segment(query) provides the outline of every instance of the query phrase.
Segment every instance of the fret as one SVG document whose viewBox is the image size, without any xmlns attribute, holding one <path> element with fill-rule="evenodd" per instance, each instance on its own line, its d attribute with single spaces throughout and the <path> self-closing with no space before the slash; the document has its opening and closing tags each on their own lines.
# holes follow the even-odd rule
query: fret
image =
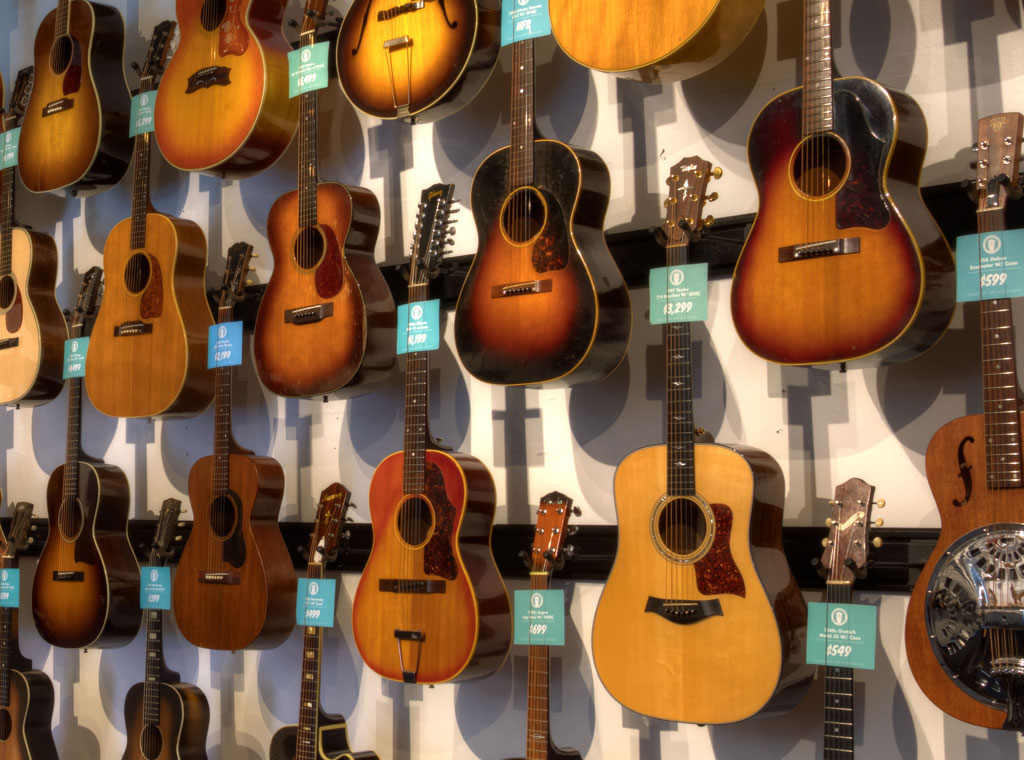
<svg viewBox="0 0 1024 760">
<path fill-rule="evenodd" d="M 833 93 L 831 15 L 829 0 L 805 0 L 804 8 L 803 55 L 803 136 L 830 131 L 833 125 Z"/>
<path fill-rule="evenodd" d="M 14 195 L 15 191 L 14 180 L 15 168 L 10 168 L 0 171 L 0 276 L 11 274 L 12 264 L 12 240 Z"/>
<path fill-rule="evenodd" d="M 299 230 L 317 225 L 318 141 L 317 117 L 318 113 L 318 91 L 314 90 L 300 94 L 299 116 L 298 199 Z M 304 29 L 300 36 L 302 46 L 309 46 L 315 43 L 315 23 L 310 30 Z"/>
<path fill-rule="evenodd" d="M 534 89 L 535 78 L 534 69 L 534 39 L 515 42 L 513 48 L 510 160 L 509 171 L 509 190 L 528 185 L 532 185 L 534 181 L 534 120 L 535 116 Z"/>
<path fill-rule="evenodd" d="M 848 753 L 853 753 L 854 737 L 854 682 L 852 669 L 846 667 L 826 666 L 825 673 L 824 716 L 823 733 L 825 750 L 824 755 L 825 760 L 832 758 L 829 750 L 838 749 Z M 850 604 L 852 600 L 852 586 L 850 582 L 829 580 L 826 585 L 826 601 L 830 604 Z"/>
<path fill-rule="evenodd" d="M 59 0 L 58 4 L 55 28 L 55 37 L 61 37 L 69 34 L 70 8 L 70 0 Z"/>
<path fill-rule="evenodd" d="M 160 724 L 160 685 L 165 672 L 165 666 L 162 643 L 163 613 L 159 610 L 148 610 L 147 615 L 147 634 L 146 677 L 143 688 L 143 717 L 146 724 Z"/>
<path fill-rule="evenodd" d="M 545 645 L 529 645 L 528 650 L 528 689 L 526 755 L 524 760 L 547 760 L 549 741 L 549 668 L 549 647 Z M 549 576 L 547 572 L 531 573 L 531 590 L 547 590 L 549 586 Z"/>
<path fill-rule="evenodd" d="M 428 400 L 429 364 L 427 351 L 409 352 L 406 357 L 404 440 L 403 481 L 403 491 L 407 494 L 422 494 L 425 486 L 425 454 L 428 436 L 428 421 L 429 407 Z M 409 304 L 425 301 L 429 295 L 428 282 L 410 283 L 409 290 Z"/>
<path fill-rule="evenodd" d="M 673 454 L 669 457 L 667 477 L 667 491 L 669 496 L 686 496 L 695 494 L 694 453 L 694 433 L 692 395 L 692 354 L 690 324 L 685 322 L 667 323 L 664 327 L 667 384 L 666 401 L 667 410 L 666 435 L 667 450 Z M 688 260 L 688 245 L 669 245 L 666 250 L 667 266 L 687 264 Z"/>
<path fill-rule="evenodd" d="M 307 625 L 304 629 L 302 675 L 300 693 L 299 716 L 296 740 L 296 751 L 295 760 L 317 760 L 316 738 L 318 726 L 321 666 L 322 628 Z M 307 575 L 308 579 L 321 579 L 325 576 L 323 564 L 312 561 L 308 564 Z"/>
<path fill-rule="evenodd" d="M 10 681 L 11 653 L 14 648 L 12 639 L 16 638 L 15 616 L 12 608 L 5 607 L 0 609 L 0 653 L 0 706 L 5 707 L 10 706 Z M 6 560 L 3 566 L 8 567 Z"/>
<path fill-rule="evenodd" d="M 222 497 L 228 493 L 230 480 L 230 471 L 229 466 L 232 437 L 231 428 L 231 385 L 232 371 L 231 367 L 219 367 L 214 370 L 215 397 L 214 402 L 215 412 L 213 486 L 212 491 L 214 498 Z M 231 306 L 221 306 L 218 312 L 218 324 L 230 321 L 233 314 Z"/>
</svg>

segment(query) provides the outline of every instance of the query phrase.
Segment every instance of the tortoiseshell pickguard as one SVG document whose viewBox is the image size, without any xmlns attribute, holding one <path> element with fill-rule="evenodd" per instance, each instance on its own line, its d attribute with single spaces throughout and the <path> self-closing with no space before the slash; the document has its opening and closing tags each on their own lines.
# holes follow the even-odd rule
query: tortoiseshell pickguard
<svg viewBox="0 0 1024 760">
<path fill-rule="evenodd" d="M 731 509 L 723 504 L 710 504 L 715 522 L 715 538 L 706 556 L 694 564 L 698 589 L 702 595 L 730 594 L 745 597 L 745 582 L 731 555 L 729 545 L 733 519 Z"/>
<path fill-rule="evenodd" d="M 323 299 L 330 299 L 337 295 L 342 289 L 344 274 L 344 264 L 336 235 L 333 229 L 325 225 L 318 228 L 323 232 L 325 246 L 323 259 L 317 267 L 315 273 L 315 282 L 317 294 Z"/>
<path fill-rule="evenodd" d="M 12 334 L 18 332 L 23 322 L 23 313 L 24 307 L 22 299 L 22 294 L 20 288 L 16 292 L 15 298 L 10 308 L 5 315 L 7 332 Z"/>
<path fill-rule="evenodd" d="M 249 42 L 249 36 L 243 21 L 241 0 L 228 0 L 224 21 L 220 24 L 219 37 L 219 51 L 221 56 L 235 55 L 240 56 L 246 52 Z"/>
<path fill-rule="evenodd" d="M 432 505 L 434 512 L 434 532 L 424 548 L 424 572 L 450 580 L 456 579 L 457 567 L 452 548 L 452 539 L 456 510 L 448 498 L 440 469 L 435 464 L 427 462 L 425 468 L 425 495 Z"/>
<path fill-rule="evenodd" d="M 142 295 L 140 307 L 140 316 L 144 319 L 155 319 L 161 316 L 162 312 L 163 298 L 162 272 L 159 262 L 153 257 L 149 255 L 150 273 L 149 283 Z"/>
<path fill-rule="evenodd" d="M 557 200 L 551 193 L 541 190 L 545 198 L 549 215 L 555 215 L 560 218 L 554 220 L 548 219 L 540 235 L 533 243 L 531 262 L 534 270 L 538 273 L 562 269 L 568 265 L 569 248 L 566 233 L 567 226 L 564 220 L 564 216 Z"/>
</svg>

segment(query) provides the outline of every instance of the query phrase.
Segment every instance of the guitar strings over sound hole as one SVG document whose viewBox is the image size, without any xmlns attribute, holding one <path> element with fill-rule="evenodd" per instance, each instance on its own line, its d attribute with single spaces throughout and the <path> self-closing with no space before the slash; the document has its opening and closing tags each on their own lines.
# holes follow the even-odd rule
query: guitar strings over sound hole
<svg viewBox="0 0 1024 760">
<path fill-rule="evenodd" d="M 665 551 L 679 559 L 688 559 L 700 551 L 704 546 L 708 537 L 708 517 L 702 505 L 688 498 L 675 498 L 667 501 L 662 507 L 657 517 L 656 526 L 658 540 Z"/>
<path fill-rule="evenodd" d="M 215 498 L 210 507 L 209 514 L 210 527 L 213 534 L 217 539 L 224 540 L 230 537 L 234 532 L 236 527 L 238 511 L 237 506 L 229 495 Z"/>
<path fill-rule="evenodd" d="M 201 12 L 201 23 L 204 29 L 209 32 L 218 28 L 224 20 L 226 14 L 227 0 L 205 0 Z"/>
<path fill-rule="evenodd" d="M 407 544 L 414 546 L 419 546 L 426 542 L 430 535 L 433 527 L 433 511 L 429 503 L 421 497 L 410 497 L 399 508 L 396 519 L 400 537 Z"/>
<path fill-rule="evenodd" d="M 49 63 L 53 74 L 58 75 L 62 73 L 67 69 L 71 62 L 73 51 L 73 42 L 70 36 L 65 35 L 56 38 L 51 46 Z"/>
<path fill-rule="evenodd" d="M 66 501 L 62 504 L 59 514 L 58 522 L 61 535 L 66 541 L 75 541 L 81 532 L 83 524 L 83 511 L 79 501 L 76 498 L 69 503 Z"/>
<path fill-rule="evenodd" d="M 320 230 L 315 227 L 310 227 L 300 231 L 296 237 L 293 255 L 299 268 L 306 270 L 315 268 L 323 257 L 325 249 L 325 241 Z"/>
<path fill-rule="evenodd" d="M 161 754 L 162 746 L 162 737 L 158 726 L 149 724 L 144 727 L 140 737 L 140 747 L 146 760 L 157 760 Z"/>
<path fill-rule="evenodd" d="M 12 731 L 12 718 L 8 709 L 4 708 L 0 708 L 0 741 L 4 742 L 8 740 Z"/>
<path fill-rule="evenodd" d="M 849 157 L 844 145 L 835 135 L 814 135 L 805 139 L 794 154 L 792 168 L 794 182 L 799 190 L 808 197 L 817 198 L 824 197 L 836 191 L 846 178 L 849 166 Z"/>
<path fill-rule="evenodd" d="M 506 236 L 516 244 L 524 244 L 531 241 L 540 234 L 544 227 L 546 219 L 546 205 L 543 198 L 534 188 L 528 187 L 516 189 L 506 200 L 501 215 L 502 228 Z"/>
<path fill-rule="evenodd" d="M 151 273 L 151 263 L 148 254 L 142 253 L 136 253 L 130 257 L 124 272 L 124 278 L 126 290 L 133 295 L 137 295 L 143 292 L 150 279 Z"/>
<path fill-rule="evenodd" d="M 16 284 L 12 275 L 8 274 L 0 278 L 0 311 L 6 311 L 13 306 L 17 292 Z"/>
</svg>

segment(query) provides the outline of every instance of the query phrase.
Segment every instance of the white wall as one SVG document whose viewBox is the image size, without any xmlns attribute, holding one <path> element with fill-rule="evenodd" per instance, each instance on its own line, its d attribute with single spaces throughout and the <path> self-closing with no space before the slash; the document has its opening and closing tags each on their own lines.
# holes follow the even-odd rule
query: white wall
<svg viewBox="0 0 1024 760">
<path fill-rule="evenodd" d="M 871 481 L 888 501 L 887 526 L 936 526 L 939 522 L 924 476 L 924 451 L 931 434 L 946 420 L 980 408 L 976 310 L 959 311 L 947 335 L 925 356 L 901 366 L 842 374 L 764 364 L 739 343 L 728 312 L 728 280 L 711 286 L 710 319 L 694 331 L 701 353 L 696 418 L 721 441 L 759 445 L 779 460 L 787 480 L 786 524 L 821 525 L 835 484 L 855 475 Z M 744 157 L 748 126 L 767 99 L 796 83 L 798 62 L 780 54 L 778 40 L 799 45 L 799 30 L 778 31 L 778 10 L 793 3 L 768 0 L 766 13 L 737 53 L 715 70 L 681 85 L 643 85 L 580 69 L 547 39 L 538 43 L 538 125 L 545 135 L 595 149 L 613 176 L 607 228 L 642 228 L 658 223 L 666 169 L 682 156 L 698 152 L 726 170 L 712 213 L 719 217 L 755 211 L 757 199 Z M 504 390 L 472 381 L 454 357 L 449 312 L 445 346 L 436 354 L 432 425 L 447 443 L 483 459 L 498 485 L 497 522 L 532 522 L 532 504 L 554 487 L 576 498 L 589 524 L 613 524 L 612 474 L 626 452 L 663 439 L 659 331 L 644 323 L 646 291 L 633 290 L 634 330 L 628 360 L 604 382 L 569 390 Z M 923 184 L 950 182 L 971 176 L 967 164 L 978 115 L 1024 108 L 1024 34 L 1018 0 L 841 0 L 834 58 L 841 73 L 868 75 L 914 96 L 925 111 L 931 134 Z M 524 753 L 525 649 L 518 646 L 500 673 L 479 682 L 428 689 L 384 683 L 361 664 L 351 638 L 350 605 L 358 578 L 345 574 L 336 627 L 325 643 L 324 707 L 348 715 L 355 749 L 374 749 L 384 758 L 500 758 Z M 467 201 L 473 172 L 485 155 L 508 142 L 508 52 L 479 97 L 462 112 L 435 125 L 380 124 L 357 114 L 333 85 L 321 99 L 321 172 L 325 179 L 362 184 L 378 194 L 384 214 L 377 261 L 398 264 L 408 250 L 419 189 L 439 179 L 457 184 L 457 197 Z M 625 711 L 604 691 L 589 661 L 590 628 L 600 584 L 566 584 L 573 614 L 566 645 L 552 667 L 553 737 L 593 758 L 815 757 L 820 755 L 821 687 L 817 684 L 801 707 L 784 717 L 713 728 L 661 724 Z M 236 432 L 241 442 L 282 462 L 287 478 L 282 520 L 312 520 L 319 489 L 336 478 L 351 487 L 365 522 L 369 478 L 380 459 L 401 446 L 401 374 L 373 395 L 346 402 L 280 400 L 263 390 L 249 365 L 236 373 Z M 1022 758 L 1016 735 L 975 729 L 943 715 L 919 691 L 905 663 L 902 640 L 906 595 L 862 595 L 861 601 L 881 604 L 879 666 L 858 685 L 858 748 L 876 758 Z M 169 663 L 208 694 L 213 714 L 209 745 L 211 760 L 266 758 L 270 735 L 280 724 L 296 720 L 301 639 L 296 633 L 278 650 L 240 654 L 198 651 L 173 633 L 167 637 Z M 54 678 L 58 699 L 53 725 L 64 760 L 120 757 L 124 743 L 123 693 L 142 676 L 143 640 L 118 650 L 80 652 L 51 649 L 37 637 L 26 613 L 21 624 L 23 649 Z M 132 517 L 146 517 L 170 494 L 185 499 L 188 468 L 212 448 L 212 412 L 175 422 L 117 421 L 85 407 L 85 449 L 124 469 L 133 485 Z M 295 146 L 274 168 L 240 183 L 181 174 L 157 160 L 153 200 L 160 211 L 193 219 L 208 232 L 212 284 L 218 280 L 227 246 L 243 238 L 265 251 L 266 215 L 274 198 L 295 186 Z M 18 192 L 18 217 L 55 237 L 61 257 L 58 297 L 70 304 L 84 269 L 100 263 L 106 233 L 130 211 L 127 181 L 86 201 Z M 32 500 L 42 511 L 48 474 L 63 460 L 65 396 L 35 410 L 0 409 L 0 486 L 9 500 Z M 0 65 L 8 80 L 30 60 L 32 38 L 54 0 L 6 0 L 0 8 L 0 29 L 7 29 Z M 142 60 L 152 26 L 175 12 L 172 0 L 112 0 L 126 16 L 129 59 Z M 466 211 L 456 234 L 455 253 L 475 252 L 475 232 Z M 257 279 L 269 278 L 271 258 L 260 258 Z M 27 597 L 33 564 L 27 561 L 23 592 Z"/>
</svg>

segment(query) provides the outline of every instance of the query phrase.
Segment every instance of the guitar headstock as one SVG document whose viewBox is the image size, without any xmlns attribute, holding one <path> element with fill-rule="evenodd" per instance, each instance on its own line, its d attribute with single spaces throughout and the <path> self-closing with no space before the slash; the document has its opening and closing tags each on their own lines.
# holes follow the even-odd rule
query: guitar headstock
<svg viewBox="0 0 1024 760">
<path fill-rule="evenodd" d="M 830 501 L 831 515 L 827 522 L 830 534 L 823 541 L 824 551 L 820 560 L 821 573 L 830 581 L 845 581 L 852 582 L 855 578 L 863 576 L 867 565 L 867 541 L 871 525 L 881 525 L 883 520 L 871 523 L 871 510 L 874 505 L 884 508 L 884 500 L 874 501 L 874 487 L 859 478 L 852 478 L 836 487 L 834 499 Z M 881 538 L 874 538 L 873 546 L 881 546 Z"/>
<path fill-rule="evenodd" d="M 454 185 L 438 183 L 422 190 L 417 216 L 417 222 L 412 249 L 412 260 L 409 281 L 410 285 L 422 284 L 435 275 L 441 260 L 446 252 L 446 247 L 453 242 L 450 237 L 454 232 L 454 227 L 449 226 L 451 221 Z"/>
<path fill-rule="evenodd" d="M 2 551 L 0 558 L 4 560 L 5 564 L 14 559 L 19 552 L 24 550 L 33 540 L 31 536 L 31 520 L 33 509 L 33 504 L 26 502 L 19 502 L 12 507 L 11 523 L 5 538 L 0 532 L 0 547 Z"/>
<path fill-rule="evenodd" d="M 532 572 L 550 573 L 554 569 L 560 568 L 566 558 L 571 557 L 574 552 L 573 548 L 565 545 L 565 540 L 569 534 L 568 523 L 570 515 L 580 515 L 580 508 L 572 506 L 572 500 L 560 492 L 554 491 L 542 497 L 538 511 L 534 539 L 531 550 L 529 564 Z"/>
<path fill-rule="evenodd" d="M 30 66 L 19 70 L 12 93 L 10 104 L 4 118 L 4 130 L 13 129 L 19 124 L 26 111 L 34 80 L 34 67 Z"/>
<path fill-rule="evenodd" d="M 978 212 L 1004 209 L 1008 197 L 1016 198 L 1021 196 L 1021 188 L 1019 184 L 1019 169 L 1024 119 L 1020 113 L 1005 113 L 985 117 L 979 120 L 977 150 L 977 176 Z"/>
<path fill-rule="evenodd" d="M 156 530 L 149 554 L 149 565 L 157 565 L 161 564 L 174 553 L 172 546 L 175 540 L 175 532 L 181 509 L 181 500 L 174 498 L 168 498 L 163 502 Z"/>
<path fill-rule="evenodd" d="M 347 511 L 351 505 L 349 491 L 339 483 L 332 483 L 321 493 L 309 551 L 310 563 L 321 564 L 336 552 L 342 533 L 341 529 L 345 522 Z"/>
<path fill-rule="evenodd" d="M 244 242 L 240 242 L 231 246 L 227 255 L 227 260 L 219 300 L 220 309 L 233 308 L 235 304 L 243 300 L 245 296 L 244 291 L 251 261 L 254 257 L 253 246 Z"/>
<path fill-rule="evenodd" d="M 88 321 L 95 317 L 102 292 L 103 272 L 101 267 L 96 266 L 91 268 L 85 273 L 73 313 L 71 323 L 73 328 L 83 328 Z"/>
<path fill-rule="evenodd" d="M 302 23 L 300 29 L 300 40 L 303 45 L 312 44 L 315 40 L 316 32 L 320 22 L 324 20 L 326 14 L 327 0 L 306 0 L 304 6 Z"/>
<path fill-rule="evenodd" d="M 165 69 L 171 46 L 171 42 L 177 25 L 175 21 L 165 20 L 154 27 L 145 61 L 140 71 L 144 91 L 152 90 Z"/>
<path fill-rule="evenodd" d="M 669 188 L 668 196 L 664 203 L 667 211 L 663 229 L 669 246 L 684 245 L 699 238 L 704 228 L 714 223 L 713 216 L 702 217 L 705 202 L 712 202 L 718 198 L 717 192 L 706 196 L 707 187 L 710 180 L 722 177 L 722 169 L 713 167 L 707 160 L 694 156 L 684 158 L 672 167 L 666 181 Z"/>
</svg>

